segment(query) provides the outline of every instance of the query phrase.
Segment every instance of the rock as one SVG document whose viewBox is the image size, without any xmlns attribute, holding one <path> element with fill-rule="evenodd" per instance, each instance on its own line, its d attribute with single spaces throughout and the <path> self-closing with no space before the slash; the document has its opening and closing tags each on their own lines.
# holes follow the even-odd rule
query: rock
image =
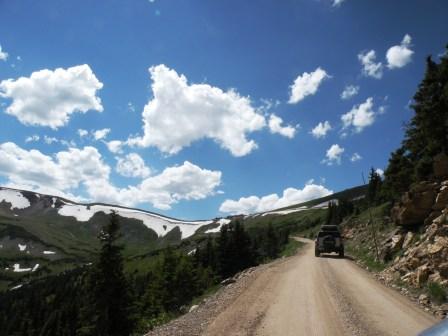
<svg viewBox="0 0 448 336">
<path fill-rule="evenodd" d="M 394 206 L 391 212 L 394 222 L 400 226 L 414 226 L 423 223 L 432 210 L 433 203 L 436 196 L 433 183 L 422 182 L 414 186 L 412 190 L 404 194 L 399 205 Z"/>
<path fill-rule="evenodd" d="M 425 294 L 421 294 L 418 299 L 418 302 L 423 305 L 429 305 L 430 301 L 428 296 Z"/>
<path fill-rule="evenodd" d="M 435 203 L 433 207 L 434 210 L 441 210 L 445 208 L 448 204 L 448 187 L 442 187 L 441 190 L 437 195 Z"/>
<path fill-rule="evenodd" d="M 448 155 L 445 153 L 441 153 L 437 155 L 436 155 L 433 160 L 433 169 L 435 177 L 439 178 L 443 178 L 448 177 Z"/>
<path fill-rule="evenodd" d="M 448 248 L 448 238 L 442 236 L 438 236 L 434 238 L 434 243 L 428 246 L 428 253 L 433 254 L 431 255 L 436 254 L 443 250 L 443 249 Z"/>
<path fill-rule="evenodd" d="M 439 283 L 443 280 L 442 279 L 439 272 L 435 272 L 435 273 L 430 274 L 428 278 L 428 281 L 431 282 Z"/>
<path fill-rule="evenodd" d="M 407 249 L 411 243 L 414 236 L 413 232 L 409 231 L 406 235 L 404 239 L 402 247 L 403 249 Z"/>
<path fill-rule="evenodd" d="M 438 210 L 435 210 L 431 212 L 425 220 L 424 222 L 425 226 L 432 224 L 433 220 L 440 216 L 441 214 L 442 213 Z"/>
<path fill-rule="evenodd" d="M 189 312 L 191 312 L 195 310 L 200 306 L 198 305 L 194 305 L 190 307 L 192 308 L 189 309 Z"/>
<path fill-rule="evenodd" d="M 225 279 L 221 281 L 221 285 L 225 285 L 224 286 L 234 283 L 235 283 L 235 279 L 231 278 L 226 278 L 228 279 Z"/>
<path fill-rule="evenodd" d="M 443 262 L 445 263 L 441 263 L 437 268 L 440 274 L 443 278 L 448 279 L 448 262 Z"/>
<path fill-rule="evenodd" d="M 404 239 L 404 235 L 402 234 L 397 234 L 393 236 L 391 240 L 391 249 L 394 251 L 396 251 L 400 249 L 403 243 Z"/>
<path fill-rule="evenodd" d="M 426 265 L 424 265 L 417 268 L 416 285 L 420 287 L 426 282 L 429 276 L 429 267 Z"/>
<path fill-rule="evenodd" d="M 421 261 L 417 258 L 411 258 L 406 262 L 405 267 L 408 268 L 409 270 L 413 270 L 415 269 L 419 266 L 420 262 Z"/>
</svg>

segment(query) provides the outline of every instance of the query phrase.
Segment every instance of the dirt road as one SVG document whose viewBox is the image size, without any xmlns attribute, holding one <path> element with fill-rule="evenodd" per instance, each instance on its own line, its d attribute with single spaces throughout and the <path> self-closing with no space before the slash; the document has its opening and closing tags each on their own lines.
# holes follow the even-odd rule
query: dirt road
<svg viewBox="0 0 448 336">
<path fill-rule="evenodd" d="M 297 336 L 344 335 L 414 335 L 437 322 L 435 318 L 421 310 L 406 298 L 379 283 L 369 274 L 347 259 L 339 259 L 335 257 L 314 258 L 314 246 L 310 240 L 302 240 L 308 243 L 297 256 L 286 259 L 282 262 L 275 263 L 258 277 L 250 287 L 245 291 L 210 324 L 204 334 L 208 336 L 250 335 L 283 336 L 293 335 Z"/>
</svg>

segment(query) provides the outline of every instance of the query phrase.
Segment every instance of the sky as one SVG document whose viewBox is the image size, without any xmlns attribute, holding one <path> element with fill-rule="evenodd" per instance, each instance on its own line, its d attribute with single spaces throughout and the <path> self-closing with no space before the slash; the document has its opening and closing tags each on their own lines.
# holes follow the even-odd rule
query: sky
<svg viewBox="0 0 448 336">
<path fill-rule="evenodd" d="M 425 58 L 431 54 L 436 61 L 444 51 L 448 29 L 448 2 L 408 0 L 278 0 L 243 1 L 169 0 L 49 1 L 0 0 L 0 185 L 62 196 L 81 202 L 105 202 L 141 208 L 184 219 L 199 219 L 265 211 L 301 202 L 362 184 L 370 169 L 385 170 L 390 152 L 399 146 L 403 136 L 403 126 L 412 116 L 412 98 L 425 72 Z"/>
</svg>

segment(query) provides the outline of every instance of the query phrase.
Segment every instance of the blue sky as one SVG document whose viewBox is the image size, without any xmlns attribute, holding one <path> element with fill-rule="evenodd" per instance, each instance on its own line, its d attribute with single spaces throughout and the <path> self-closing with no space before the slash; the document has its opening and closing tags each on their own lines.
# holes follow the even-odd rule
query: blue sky
<svg viewBox="0 0 448 336">
<path fill-rule="evenodd" d="M 17 1 L 0 1 L 0 184 L 56 194 L 84 201 L 104 201 L 140 207 L 182 218 L 207 218 L 231 213 L 265 211 L 361 184 L 370 167 L 384 169 L 391 151 L 399 145 L 403 134 L 402 125 L 413 115 L 408 105 L 424 73 L 425 57 L 431 54 L 437 59 L 446 44 L 448 2 L 444 1 L 367 1 L 341 0 L 229 1 L 158 0 L 98 1 L 89 4 L 77 1 Z"/>
</svg>

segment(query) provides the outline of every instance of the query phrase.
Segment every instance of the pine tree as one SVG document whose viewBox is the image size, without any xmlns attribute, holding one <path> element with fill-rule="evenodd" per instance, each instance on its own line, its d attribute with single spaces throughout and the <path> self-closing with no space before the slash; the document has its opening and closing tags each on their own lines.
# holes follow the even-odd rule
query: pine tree
<svg viewBox="0 0 448 336">
<path fill-rule="evenodd" d="M 375 205 L 379 201 L 382 184 L 382 180 L 380 175 L 372 168 L 369 174 L 369 180 L 367 194 L 367 198 L 370 205 Z"/>
<path fill-rule="evenodd" d="M 131 334 L 133 327 L 133 319 L 131 318 L 132 308 L 132 302 L 127 281 L 124 274 L 123 268 L 122 247 L 116 244 L 120 236 L 119 216 L 114 212 L 111 213 L 109 223 L 104 226 L 99 236 L 101 245 L 101 249 L 99 257 L 92 267 L 93 270 L 90 276 L 90 281 L 92 293 L 93 317 L 93 324 L 90 329 L 93 335 L 104 336 L 125 336 Z"/>
<path fill-rule="evenodd" d="M 448 45 L 447 50 L 439 63 L 434 62 L 431 57 L 427 57 L 425 75 L 415 95 L 412 107 L 416 113 L 405 129 L 405 136 L 401 147 L 391 154 L 388 167 L 385 172 L 384 195 L 391 199 L 395 199 L 414 182 L 432 178 L 434 157 L 440 153 L 448 154 Z"/>
</svg>

